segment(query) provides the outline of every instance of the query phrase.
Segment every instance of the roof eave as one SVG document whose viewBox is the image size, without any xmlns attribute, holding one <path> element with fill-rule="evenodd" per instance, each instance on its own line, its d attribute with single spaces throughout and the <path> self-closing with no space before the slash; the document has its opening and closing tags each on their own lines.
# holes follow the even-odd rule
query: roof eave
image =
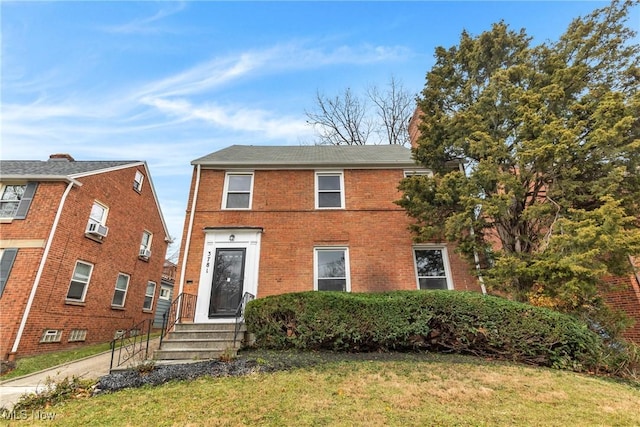
<svg viewBox="0 0 640 427">
<path fill-rule="evenodd" d="M 72 183 L 77 186 L 82 186 L 82 183 L 73 178 L 69 176 L 61 175 L 48 175 L 26 174 L 10 174 L 8 175 L 0 175 L 0 181 L 27 181 L 50 182 L 55 182 L 59 181 L 61 182 Z"/>
</svg>

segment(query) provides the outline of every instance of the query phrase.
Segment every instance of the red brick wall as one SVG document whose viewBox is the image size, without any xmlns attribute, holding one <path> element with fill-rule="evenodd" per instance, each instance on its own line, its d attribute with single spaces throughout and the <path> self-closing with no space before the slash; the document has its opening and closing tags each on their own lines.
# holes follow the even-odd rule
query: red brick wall
<svg viewBox="0 0 640 427">
<path fill-rule="evenodd" d="M 640 287 L 634 275 L 633 276 L 612 278 L 606 281 L 614 286 L 614 290 L 605 294 L 606 300 L 611 306 L 624 312 L 634 323 L 631 327 L 624 331 L 623 335 L 624 337 L 637 343 L 640 343 Z"/>
<path fill-rule="evenodd" d="M 62 348 L 112 340 L 115 330 L 129 328 L 143 319 L 153 319 L 153 314 L 142 311 L 147 281 L 157 282 L 153 310 L 157 301 L 166 250 L 165 231 L 147 179 L 139 193 L 132 189 L 136 168 L 146 175 L 145 168 L 138 166 L 77 179 L 84 185 L 72 189 L 66 201 L 48 258 L 18 350 L 18 356 L 58 350 Z M 8 281 L 2 301 L 2 315 L 5 316 L 5 307 L 13 305 L 6 295 L 20 295 L 25 302 L 34 280 L 19 280 L 24 276 L 34 276 L 37 262 L 23 263 L 28 251 L 21 249 Z M 75 265 L 78 259 L 94 265 L 84 305 L 69 305 L 65 300 Z M 92 205 L 95 199 L 109 207 L 106 224 L 110 230 L 101 243 L 84 236 Z M 130 275 L 124 310 L 111 309 L 111 305 L 117 277 L 120 272 Z M 153 233 L 152 254 L 148 262 L 139 259 L 138 255 L 143 229 Z M 26 221 L 39 221 L 45 186 L 40 184 Z M 63 329 L 62 342 L 39 344 L 42 334 L 45 329 Z M 67 343 L 71 329 L 88 329 L 85 343 Z M 16 305 L 8 316 L 16 326 L 20 321 L 22 307 Z M 9 347 L 13 345 L 17 326 L 7 329 Z M 46 201 L 56 209 L 60 199 Z M 2 347 L 3 355 L 8 351 Z M 47 217 L 50 225 L 53 220 Z"/>
<path fill-rule="evenodd" d="M 392 202 L 401 196 L 396 187 L 403 174 L 403 170 L 344 170 L 346 210 L 315 210 L 314 185 L 315 175 L 313 170 L 289 171 L 255 171 L 254 188 L 251 211 L 221 211 L 225 171 L 203 170 L 200 185 L 185 277 L 192 285 L 186 284 L 184 292 L 197 293 L 205 234 L 202 229 L 213 226 L 246 226 L 263 227 L 258 292 L 258 297 L 289 292 L 313 290 L 313 268 L 314 246 L 344 246 L 349 248 L 351 288 L 352 292 L 366 292 L 402 289 L 417 289 L 412 249 L 412 237 L 407 228 L 410 222 L 404 210 Z M 469 273 L 469 266 L 449 247 L 448 252 L 455 289 L 480 291 L 478 283 Z M 192 201 L 190 197 L 187 222 Z M 185 226 L 183 245 L 187 235 Z"/>
</svg>

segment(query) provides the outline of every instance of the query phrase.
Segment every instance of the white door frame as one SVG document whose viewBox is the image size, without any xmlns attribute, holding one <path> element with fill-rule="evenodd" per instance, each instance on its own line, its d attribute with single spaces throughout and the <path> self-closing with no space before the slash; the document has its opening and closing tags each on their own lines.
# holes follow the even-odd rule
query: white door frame
<svg viewBox="0 0 640 427">
<path fill-rule="evenodd" d="M 262 228 L 229 228 L 214 227 L 205 229 L 205 238 L 203 254 L 194 321 L 196 323 L 227 323 L 233 318 L 209 318 L 209 309 L 216 251 L 219 248 L 242 248 L 246 249 L 243 292 L 249 292 L 256 297 L 258 289 L 258 277 Z"/>
</svg>

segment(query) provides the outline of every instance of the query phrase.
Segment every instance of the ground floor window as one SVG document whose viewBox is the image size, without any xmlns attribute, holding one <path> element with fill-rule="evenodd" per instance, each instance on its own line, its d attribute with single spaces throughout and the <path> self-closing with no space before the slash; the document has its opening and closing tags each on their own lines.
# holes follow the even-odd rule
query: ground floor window
<svg viewBox="0 0 640 427">
<path fill-rule="evenodd" d="M 350 291 L 349 265 L 348 248 L 316 248 L 315 253 L 314 262 L 315 290 L 324 291 Z"/>
<path fill-rule="evenodd" d="M 156 283 L 154 282 L 149 281 L 147 285 L 144 302 L 143 305 L 143 310 L 151 310 L 153 306 L 153 301 L 155 293 Z"/>
<path fill-rule="evenodd" d="M 418 288 L 424 290 L 445 289 L 452 289 L 453 287 L 449 272 L 447 253 L 445 247 L 418 247 L 414 249 L 414 257 L 418 284 Z"/>
</svg>

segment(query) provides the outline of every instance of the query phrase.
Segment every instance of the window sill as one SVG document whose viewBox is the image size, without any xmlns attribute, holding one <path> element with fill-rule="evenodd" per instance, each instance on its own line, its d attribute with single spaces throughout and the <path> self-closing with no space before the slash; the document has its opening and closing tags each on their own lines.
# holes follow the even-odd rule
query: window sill
<svg viewBox="0 0 640 427">
<path fill-rule="evenodd" d="M 111 305 L 111 309 L 113 310 L 124 311 L 126 307 L 118 306 Z"/>
<path fill-rule="evenodd" d="M 149 309 L 142 309 L 142 312 L 145 313 L 152 314 L 153 312 L 153 310 Z"/>
<path fill-rule="evenodd" d="M 85 233 L 85 237 L 98 243 L 103 243 L 103 238 L 95 236 L 91 234 L 87 233 Z"/>
<path fill-rule="evenodd" d="M 0 223 L 11 223 L 13 220 L 13 218 L 0 218 Z"/>
<path fill-rule="evenodd" d="M 84 306 L 87 304 L 83 301 L 81 301 L 65 299 L 65 304 L 67 305 Z"/>
<path fill-rule="evenodd" d="M 139 256 L 138 259 L 145 262 L 149 262 L 149 257 L 147 257 Z"/>
</svg>

